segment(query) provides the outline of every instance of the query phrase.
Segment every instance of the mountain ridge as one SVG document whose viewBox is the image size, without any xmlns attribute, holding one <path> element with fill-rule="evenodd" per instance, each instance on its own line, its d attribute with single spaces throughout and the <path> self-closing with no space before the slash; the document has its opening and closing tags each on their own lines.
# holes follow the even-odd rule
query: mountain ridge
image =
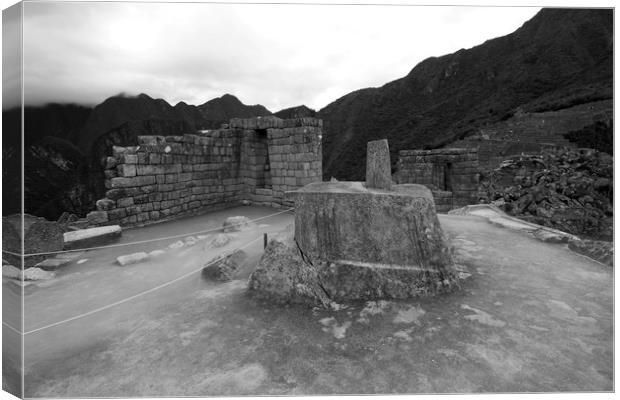
<svg viewBox="0 0 620 400">
<path fill-rule="evenodd" d="M 613 46 L 613 13 L 609 10 L 544 9 L 512 34 L 488 40 L 477 46 L 438 57 L 430 57 L 417 64 L 407 75 L 377 88 L 360 89 L 341 97 L 317 112 L 324 121 L 324 178 L 334 177 L 349 180 L 363 179 L 366 141 L 385 137 L 389 140 L 394 164 L 398 150 L 437 147 L 473 133 L 481 126 L 498 121 L 522 105 L 572 85 L 575 91 L 589 84 L 611 85 Z"/>
</svg>

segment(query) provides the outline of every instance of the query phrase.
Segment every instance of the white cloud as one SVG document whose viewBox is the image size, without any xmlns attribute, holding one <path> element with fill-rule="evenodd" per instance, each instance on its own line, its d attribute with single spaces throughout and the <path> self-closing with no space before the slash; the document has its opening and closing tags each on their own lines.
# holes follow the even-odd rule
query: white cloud
<svg viewBox="0 0 620 400">
<path fill-rule="evenodd" d="M 538 8 L 346 6 L 296 5 L 253 5 L 178 3 L 56 3 L 34 2 L 25 4 L 24 37 L 25 61 L 25 103 L 60 102 L 81 102 L 95 104 L 118 92 L 145 93 L 175 103 L 179 101 L 197 105 L 226 93 L 234 94 L 247 104 L 260 103 L 272 110 L 303 104 L 317 109 L 351 91 L 370 86 L 378 86 L 406 75 L 417 63 L 430 56 L 438 56 L 480 44 L 486 40 L 512 32 L 538 12 Z"/>
</svg>

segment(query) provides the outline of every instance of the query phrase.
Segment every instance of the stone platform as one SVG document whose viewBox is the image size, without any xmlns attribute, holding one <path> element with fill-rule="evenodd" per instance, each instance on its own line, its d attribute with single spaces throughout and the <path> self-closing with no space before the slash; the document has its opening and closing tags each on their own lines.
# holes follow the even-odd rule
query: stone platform
<svg viewBox="0 0 620 400">
<path fill-rule="evenodd" d="M 290 228 L 271 240 L 257 269 L 250 279 L 250 290 L 260 296 L 283 302 L 329 305 L 333 301 L 363 300 L 387 298 L 402 299 L 449 291 L 456 287 L 457 275 L 454 270 L 452 258 L 437 217 L 431 192 L 422 185 L 394 185 L 391 190 L 368 188 L 360 182 L 322 182 L 307 185 L 295 193 L 295 228 Z"/>
<path fill-rule="evenodd" d="M 364 265 L 377 264 L 381 266 L 394 265 L 405 268 L 439 272 L 445 272 L 451 260 L 443 242 L 442 233 L 436 214 L 432 195 L 429 189 L 421 185 L 410 184 L 393 186 L 393 190 L 385 190 L 365 187 L 361 182 L 320 182 L 307 185 L 295 193 L 295 238 L 303 254 L 312 261 L 321 260 L 356 265 L 360 263 Z"/>
</svg>

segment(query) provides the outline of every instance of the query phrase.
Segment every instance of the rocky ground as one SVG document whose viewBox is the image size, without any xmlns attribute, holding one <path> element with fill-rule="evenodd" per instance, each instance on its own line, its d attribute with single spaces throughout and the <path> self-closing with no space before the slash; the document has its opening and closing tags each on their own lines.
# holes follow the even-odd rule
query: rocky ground
<svg viewBox="0 0 620 400">
<path fill-rule="evenodd" d="M 515 156 L 505 161 L 496 169 L 482 176 L 481 190 L 487 201 L 493 203 L 509 214 L 525 220 L 580 236 L 587 239 L 609 241 L 613 240 L 613 157 L 608 154 L 590 149 L 564 149 L 546 150 L 542 154 Z"/>
</svg>

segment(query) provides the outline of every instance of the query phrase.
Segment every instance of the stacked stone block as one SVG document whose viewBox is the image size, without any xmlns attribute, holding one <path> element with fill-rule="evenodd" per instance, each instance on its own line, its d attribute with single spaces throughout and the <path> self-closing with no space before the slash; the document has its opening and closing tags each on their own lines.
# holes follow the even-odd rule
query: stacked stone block
<svg viewBox="0 0 620 400">
<path fill-rule="evenodd" d="M 140 136 L 136 147 L 113 147 L 113 155 L 106 159 L 106 197 L 97 201 L 97 211 L 89 213 L 87 217 L 91 225 L 119 224 L 125 226 L 142 225 L 179 216 L 207 211 L 246 201 L 257 204 L 277 207 L 292 204 L 283 197 L 286 191 L 295 190 L 308 183 L 321 180 L 321 131 L 322 121 L 308 118 L 283 120 L 273 117 L 247 119 L 232 119 L 229 128 L 179 136 Z"/>
<path fill-rule="evenodd" d="M 479 170 L 477 149 L 453 149 L 417 150 L 403 150 L 399 152 L 399 160 L 394 178 L 399 184 L 408 183 L 413 183 L 425 185 L 433 192 L 438 212 L 443 212 L 470 204 L 478 204 L 479 188 Z"/>
<path fill-rule="evenodd" d="M 281 129 L 268 129 L 270 172 L 272 185 L 273 197 L 287 206 L 293 206 L 293 201 L 285 198 L 285 192 L 296 190 L 312 182 L 320 182 L 322 178 L 322 148 L 320 139 L 322 131 L 321 126 L 300 126 Z"/>
</svg>

